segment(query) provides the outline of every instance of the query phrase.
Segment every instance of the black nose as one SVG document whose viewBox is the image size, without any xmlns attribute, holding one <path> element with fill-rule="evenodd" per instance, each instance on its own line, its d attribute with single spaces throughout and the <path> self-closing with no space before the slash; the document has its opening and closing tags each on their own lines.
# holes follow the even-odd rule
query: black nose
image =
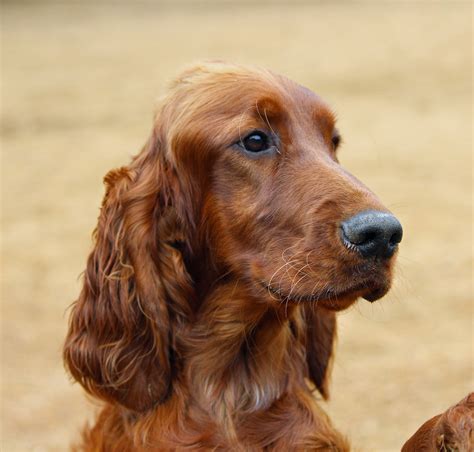
<svg viewBox="0 0 474 452">
<path fill-rule="evenodd" d="M 362 256 L 367 258 L 369 257 L 390 258 L 394 253 L 402 238 L 403 230 L 401 225 L 397 218 L 388 213 L 375 211 L 366 211 L 358 214 L 341 223 L 342 235 L 343 243 L 350 249 L 359 251 Z"/>
</svg>

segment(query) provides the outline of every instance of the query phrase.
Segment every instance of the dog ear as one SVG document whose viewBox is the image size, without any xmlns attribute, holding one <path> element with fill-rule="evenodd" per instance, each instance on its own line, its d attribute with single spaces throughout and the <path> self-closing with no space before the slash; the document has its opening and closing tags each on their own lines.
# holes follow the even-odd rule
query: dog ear
<svg viewBox="0 0 474 452">
<path fill-rule="evenodd" d="M 329 381 L 332 365 L 333 350 L 336 337 L 336 316 L 334 312 L 319 307 L 315 308 L 310 305 L 303 306 L 303 314 L 305 322 L 306 330 L 305 344 L 307 365 L 310 378 L 325 400 L 329 398 Z"/>
<path fill-rule="evenodd" d="M 160 148 L 155 132 L 145 147 L 129 166 L 109 172 L 104 179 L 106 191 L 94 236 L 95 244 L 87 263 L 82 291 L 72 309 L 64 353 L 65 363 L 71 374 L 88 392 L 107 401 L 119 403 L 132 410 L 144 411 L 161 402 L 170 394 L 173 367 L 179 359 L 179 347 L 175 340 L 190 314 L 190 300 L 193 295 L 193 287 L 181 252 L 182 246 L 177 247 L 175 243 L 187 241 L 183 232 L 183 221 L 174 205 L 179 188 L 175 177 Z"/>
</svg>

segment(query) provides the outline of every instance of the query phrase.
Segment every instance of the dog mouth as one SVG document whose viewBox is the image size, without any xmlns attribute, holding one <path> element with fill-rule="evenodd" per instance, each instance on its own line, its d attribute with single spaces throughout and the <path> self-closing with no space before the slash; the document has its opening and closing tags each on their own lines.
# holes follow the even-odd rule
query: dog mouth
<svg viewBox="0 0 474 452">
<path fill-rule="evenodd" d="M 387 281 L 379 282 L 381 281 L 366 280 L 345 288 L 340 289 L 333 287 L 329 287 L 323 291 L 317 291 L 310 293 L 302 294 L 293 290 L 286 292 L 280 288 L 276 288 L 261 279 L 260 285 L 274 297 L 276 297 L 283 302 L 318 302 L 332 309 L 342 309 L 353 302 L 360 297 L 370 302 L 373 302 L 383 297 L 388 292 L 390 285 Z"/>
</svg>

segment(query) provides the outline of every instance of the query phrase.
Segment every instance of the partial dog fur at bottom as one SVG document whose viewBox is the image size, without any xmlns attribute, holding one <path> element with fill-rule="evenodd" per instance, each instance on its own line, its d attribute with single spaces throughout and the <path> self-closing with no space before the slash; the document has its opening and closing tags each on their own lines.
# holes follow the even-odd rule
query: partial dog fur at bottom
<svg viewBox="0 0 474 452">
<path fill-rule="evenodd" d="M 443 413 L 432 418 L 423 424 L 407 442 L 403 445 L 402 452 L 429 452 L 433 451 L 450 452 L 472 452 L 474 449 L 474 393 L 471 393 L 458 403 L 448 409 Z"/>
</svg>

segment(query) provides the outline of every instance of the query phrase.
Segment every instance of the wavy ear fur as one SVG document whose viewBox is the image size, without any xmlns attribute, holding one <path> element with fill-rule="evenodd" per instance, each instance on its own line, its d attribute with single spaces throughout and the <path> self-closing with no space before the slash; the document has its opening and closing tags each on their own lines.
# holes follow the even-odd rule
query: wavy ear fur
<svg viewBox="0 0 474 452">
<path fill-rule="evenodd" d="M 160 150 L 155 133 L 142 151 L 129 166 L 109 172 L 104 179 L 106 190 L 97 227 L 94 233 L 95 246 L 88 259 L 82 291 L 71 312 L 69 330 L 64 349 L 65 364 L 74 378 L 90 393 L 111 402 L 117 402 L 132 410 L 144 411 L 164 400 L 170 391 L 173 368 L 179 361 L 179 345 L 175 340 L 181 335 L 175 331 L 182 328 L 190 314 L 190 300 L 193 295 L 193 288 L 180 251 L 173 244 L 186 241 L 183 232 L 183 222 L 177 210 L 183 211 L 185 206 L 176 206 L 174 199 L 185 199 L 176 195 L 179 190 L 176 176 Z"/>
<path fill-rule="evenodd" d="M 329 395 L 329 377 L 330 377 L 334 343 L 336 336 L 336 316 L 334 312 L 321 308 L 315 308 L 309 304 L 303 307 L 306 327 L 306 341 L 305 345 L 306 349 L 306 357 L 309 376 L 324 399 L 328 399 Z"/>
</svg>

